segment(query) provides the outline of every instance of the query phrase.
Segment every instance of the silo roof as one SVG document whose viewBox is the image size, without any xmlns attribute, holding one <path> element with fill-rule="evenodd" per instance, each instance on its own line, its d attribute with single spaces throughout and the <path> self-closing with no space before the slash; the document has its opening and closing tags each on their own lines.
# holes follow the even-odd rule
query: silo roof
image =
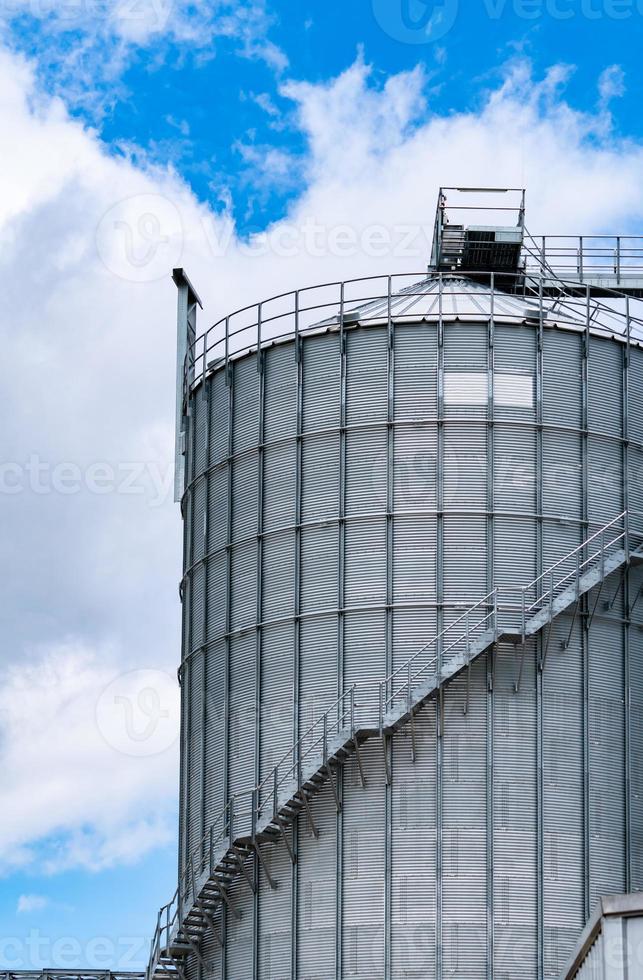
<svg viewBox="0 0 643 980">
<path fill-rule="evenodd" d="M 494 317 L 515 320 L 531 320 L 539 315 L 539 300 L 537 296 L 524 297 L 502 292 L 466 277 L 450 277 L 442 275 L 442 282 L 435 276 L 430 276 L 392 293 L 390 305 L 391 316 L 395 319 L 406 318 L 410 320 L 432 319 L 440 315 L 451 318 L 474 319 Z M 365 322 L 388 318 L 389 305 L 388 296 L 347 308 L 345 316 Z M 558 300 L 543 298 L 543 309 L 546 320 L 584 325 L 585 319 L 578 312 L 568 308 Z"/>
</svg>

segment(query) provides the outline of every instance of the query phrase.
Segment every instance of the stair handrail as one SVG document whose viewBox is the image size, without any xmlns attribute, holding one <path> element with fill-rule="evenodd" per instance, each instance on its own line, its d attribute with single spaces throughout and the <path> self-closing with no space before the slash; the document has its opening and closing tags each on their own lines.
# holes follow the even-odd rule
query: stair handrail
<svg viewBox="0 0 643 980">
<path fill-rule="evenodd" d="M 275 803 L 279 788 L 290 779 L 294 778 L 303 760 L 309 757 L 314 748 L 324 744 L 324 740 L 336 730 L 338 734 L 345 727 L 343 723 L 354 715 L 354 702 L 356 685 L 354 684 L 343 692 L 322 715 L 317 718 L 299 737 L 270 771 L 257 785 L 257 819 L 260 819 L 262 810 Z M 321 728 L 318 735 L 302 754 L 301 749 L 307 739 Z M 279 771 L 289 760 L 291 764 L 281 776 Z M 262 793 L 270 786 L 262 801 Z M 345 706 L 348 698 L 348 707 Z"/>
<path fill-rule="evenodd" d="M 415 681 L 431 667 L 444 665 L 444 656 L 452 650 L 463 639 L 469 641 L 472 633 L 485 625 L 494 614 L 494 602 L 497 590 L 494 589 L 471 606 L 459 617 L 444 628 L 383 680 L 379 682 L 381 691 L 379 701 L 385 713 L 398 696 L 408 690 L 408 685 Z M 412 666 L 421 655 L 431 648 L 436 648 L 436 654 L 432 659 L 422 663 L 421 667 L 413 673 Z M 465 631 L 445 646 L 444 639 L 457 627 L 463 623 L 465 624 Z M 474 624 L 471 623 L 471 615 L 482 606 L 493 608 Z M 405 674 L 405 679 L 398 688 L 394 687 L 396 679 Z"/>
<path fill-rule="evenodd" d="M 566 582 L 577 573 L 576 569 L 554 581 L 554 576 L 557 569 L 574 558 L 580 558 L 587 547 L 601 537 L 601 546 L 595 553 L 580 561 L 579 567 L 582 575 L 583 569 L 591 565 L 596 558 L 604 558 L 608 549 L 626 537 L 627 533 L 627 518 L 628 514 L 627 509 L 601 527 L 581 543 L 551 565 L 542 573 L 527 584 L 520 587 L 524 603 L 528 593 L 546 579 L 550 579 L 550 588 L 539 594 L 537 587 L 535 600 L 529 605 L 524 604 L 527 613 L 537 608 Z M 609 542 L 605 543 L 605 533 L 620 522 L 626 523 L 624 529 Z"/>
</svg>

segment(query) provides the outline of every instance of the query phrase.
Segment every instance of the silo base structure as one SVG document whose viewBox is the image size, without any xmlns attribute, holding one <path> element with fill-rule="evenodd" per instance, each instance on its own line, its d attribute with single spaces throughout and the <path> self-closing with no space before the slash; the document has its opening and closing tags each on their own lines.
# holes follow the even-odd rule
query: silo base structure
<svg viewBox="0 0 643 980">
<path fill-rule="evenodd" d="M 234 314 L 197 339 L 192 318 L 198 297 L 179 269 L 180 313 L 189 329 L 182 370 L 179 453 L 185 537 L 179 888 L 158 918 L 148 980 L 308 980 L 434 978 L 521 980 L 559 977 L 599 897 L 643 888 L 643 550 L 643 353 L 639 322 L 577 284 L 554 292 L 536 275 L 498 290 L 493 275 L 434 273 L 414 281 L 390 277 L 303 290 Z"/>
</svg>

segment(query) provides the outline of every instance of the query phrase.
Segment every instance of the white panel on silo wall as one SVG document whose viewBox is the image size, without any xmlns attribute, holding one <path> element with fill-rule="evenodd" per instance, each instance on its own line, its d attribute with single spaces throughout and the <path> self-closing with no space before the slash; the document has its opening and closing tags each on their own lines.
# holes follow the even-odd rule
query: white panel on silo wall
<svg viewBox="0 0 643 980">
<path fill-rule="evenodd" d="M 437 832 L 436 730 L 435 701 L 425 705 L 415 718 L 416 762 L 411 759 L 411 743 L 408 728 L 397 735 L 392 742 L 391 828 L 391 976 L 397 980 L 411 976 L 435 978 Z M 408 847 L 412 839 L 412 852 Z"/>
<path fill-rule="evenodd" d="M 360 783 L 356 761 L 353 757 L 344 767 L 343 797 L 343 975 L 361 980 L 384 980 L 384 920 L 385 798 L 383 765 L 381 747 L 373 741 L 363 746 L 362 757 L 368 776 L 364 789 Z"/>
<path fill-rule="evenodd" d="M 558 977 L 584 923 L 585 909 L 584 891 L 583 746 L 583 640 L 578 618 L 573 628 L 569 647 L 563 651 L 560 645 L 568 640 L 571 620 L 568 616 L 562 616 L 553 622 L 545 669 L 542 675 L 543 813 L 543 881 L 545 944 L 545 976 Z"/>
<path fill-rule="evenodd" d="M 336 969 L 337 847 L 337 820 L 335 803 L 331 788 L 327 785 L 315 801 L 315 821 L 320 837 L 316 840 L 312 837 L 305 816 L 298 819 L 298 842 L 297 875 L 298 899 L 297 907 L 298 955 L 297 976 L 310 980 L 335 980 Z"/>
<path fill-rule="evenodd" d="M 442 837 L 443 889 L 442 932 L 444 976 L 454 975 L 463 980 L 475 980 L 485 973 L 487 924 L 486 917 L 486 796 L 487 790 L 486 747 L 487 713 L 486 656 L 476 661 L 471 670 L 469 707 L 465 715 L 466 675 L 460 675 L 446 687 L 444 699 L 443 771 L 442 788 Z"/>
<path fill-rule="evenodd" d="M 523 649 L 501 644 L 496 650 L 494 669 L 493 712 L 493 875 L 494 976 L 499 980 L 513 980 L 516 976 L 528 980 L 537 980 L 537 785 L 535 767 L 536 751 L 536 643 L 531 639 L 524 650 L 524 661 L 518 693 L 514 687 Z"/>
</svg>

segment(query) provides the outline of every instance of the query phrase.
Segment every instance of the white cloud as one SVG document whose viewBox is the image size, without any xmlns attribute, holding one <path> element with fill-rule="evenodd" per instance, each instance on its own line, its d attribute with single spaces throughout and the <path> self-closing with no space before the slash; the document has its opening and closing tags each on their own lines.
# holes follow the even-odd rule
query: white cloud
<svg viewBox="0 0 643 980">
<path fill-rule="evenodd" d="M 278 75 L 288 67 L 288 56 L 268 37 L 273 21 L 265 0 L 104 0 L 13 0 L 8 4 L 0 5 L 0 38 L 16 50 L 34 52 L 38 55 L 39 69 L 49 88 L 64 93 L 66 100 L 75 107 L 91 112 L 93 118 L 101 118 L 119 98 L 128 94 L 121 81 L 124 72 L 140 49 L 152 49 L 153 61 L 157 66 L 166 59 L 172 62 L 194 53 L 202 62 L 215 56 L 217 42 L 228 41 L 239 57 L 263 61 Z"/>
<path fill-rule="evenodd" d="M 49 905 L 49 899 L 44 896 L 36 894 L 24 894 L 19 896 L 16 909 L 17 913 L 30 913 L 36 911 L 41 911 Z"/>
<path fill-rule="evenodd" d="M 0 483 L 4 524 L 0 560 L 11 573 L 3 583 L 0 771 L 4 774 L 0 852 L 3 867 L 32 865 L 54 870 L 74 866 L 95 868 L 133 860 L 174 837 L 176 745 L 149 756 L 122 753 L 96 711 L 115 676 L 149 668 L 173 675 L 179 655 L 180 520 L 169 496 L 173 435 L 175 300 L 169 266 L 183 263 L 206 303 L 202 324 L 245 304 L 297 286 L 372 273 L 423 270 L 427 259 L 438 184 L 508 184 L 528 187 L 528 226 L 536 232 L 636 231 L 643 212 L 643 150 L 637 142 L 616 140 L 601 114 L 578 113 L 564 98 L 565 69 L 535 81 L 524 62 L 509 67 L 502 85 L 489 93 L 478 112 L 435 114 L 426 106 L 422 71 L 400 73 L 379 86 L 361 59 L 331 83 L 284 85 L 310 149 L 301 162 L 301 189 L 285 217 L 267 230 L 275 237 L 290 232 L 290 253 L 250 257 L 227 215 L 215 215 L 191 193 L 175 172 L 111 156 L 94 133 L 69 117 L 61 100 L 46 98 L 25 60 L 0 52 L 0 266 L 4 285 L 0 297 L 0 398 L 12 411 L 3 413 L 3 460 Z M 330 231 L 344 225 L 357 236 L 372 226 L 416 228 L 411 255 L 388 249 L 380 256 L 328 247 Z M 313 247 L 301 247 L 312 222 L 322 226 Z M 284 178 L 280 160 L 274 178 Z"/>
</svg>

